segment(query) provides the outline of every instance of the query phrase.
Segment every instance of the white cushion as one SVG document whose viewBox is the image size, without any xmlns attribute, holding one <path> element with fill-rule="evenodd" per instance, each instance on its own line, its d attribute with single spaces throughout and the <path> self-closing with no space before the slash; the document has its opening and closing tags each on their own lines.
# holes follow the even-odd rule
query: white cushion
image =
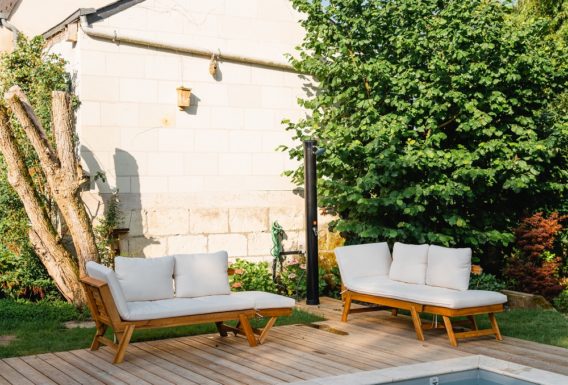
<svg viewBox="0 0 568 385">
<path fill-rule="evenodd" d="M 472 252 L 470 248 L 448 248 L 434 245 L 430 245 L 428 252 L 428 261 L 426 275 L 426 285 L 435 286 L 464 291 L 468 289 L 471 269 L 471 262 Z"/>
<path fill-rule="evenodd" d="M 345 285 L 352 280 L 359 277 L 388 275 L 391 264 L 391 255 L 387 242 L 381 243 L 374 243 L 339 247 L 335 249 L 336 260 L 340 271 L 342 281 Z"/>
<path fill-rule="evenodd" d="M 230 295 L 241 298 L 245 298 L 254 302 L 254 308 L 258 310 L 280 308 L 293 308 L 295 305 L 295 300 L 291 298 L 271 293 L 258 291 L 245 291 L 241 292 L 234 292 Z"/>
<path fill-rule="evenodd" d="M 363 277 L 355 280 L 348 287 L 348 289 L 359 293 L 407 301 L 425 305 L 439 306 L 454 309 L 459 309 L 480 306 L 484 306 L 500 304 L 507 302 L 507 297 L 500 293 L 491 291 L 475 290 L 471 290 L 461 291 L 432 286 L 411 284 L 395 281 L 385 277 Z"/>
<path fill-rule="evenodd" d="M 116 275 L 121 286 L 125 297 L 127 301 L 134 301 L 157 300 L 172 298 L 174 297 L 173 282 L 174 258 L 170 256 L 155 258 L 142 258 L 120 257 L 115 257 L 115 267 Z"/>
<path fill-rule="evenodd" d="M 404 244 L 398 242 L 394 244 L 393 251 L 393 261 L 391 267 L 390 266 L 389 278 L 396 281 L 418 284 L 425 284 L 426 278 L 426 272 L 428 253 L 428 245 L 420 245 Z"/>
<path fill-rule="evenodd" d="M 121 287 L 113 270 L 105 266 L 89 260 L 86 265 L 87 274 L 91 277 L 107 283 L 120 316 L 125 320 L 128 315 L 128 311 L 127 302 Z"/>
<path fill-rule="evenodd" d="M 228 275 L 227 271 L 228 267 L 228 256 L 226 251 L 220 251 L 215 253 L 193 254 L 189 254 L 175 255 L 175 264 L 174 275 L 176 287 L 176 297 L 196 297 L 227 294 L 231 293 L 229 285 Z"/>
<path fill-rule="evenodd" d="M 177 298 L 152 301 L 128 302 L 128 309 L 129 311 L 127 320 L 132 321 L 158 319 L 162 318 L 214 313 L 253 309 L 255 304 L 252 300 L 231 295 L 220 295 L 218 296 L 210 296 L 195 298 Z"/>
</svg>

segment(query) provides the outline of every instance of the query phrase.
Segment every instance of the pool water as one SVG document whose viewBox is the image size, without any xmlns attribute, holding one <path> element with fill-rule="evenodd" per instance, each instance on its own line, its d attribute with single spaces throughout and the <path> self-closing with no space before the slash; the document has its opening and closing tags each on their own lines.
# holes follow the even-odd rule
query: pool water
<svg viewBox="0 0 568 385">
<path fill-rule="evenodd" d="M 434 376 L 425 377 L 397 382 L 391 383 L 394 385 L 474 385 L 534 385 L 536 383 L 520 380 L 492 372 L 479 369 L 465 371 Z"/>
</svg>

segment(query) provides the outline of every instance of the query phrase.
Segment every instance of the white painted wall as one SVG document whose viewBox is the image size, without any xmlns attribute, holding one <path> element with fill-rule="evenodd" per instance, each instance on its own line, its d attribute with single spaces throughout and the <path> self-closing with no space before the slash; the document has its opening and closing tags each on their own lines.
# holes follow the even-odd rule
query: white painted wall
<svg viewBox="0 0 568 385">
<path fill-rule="evenodd" d="M 93 183 L 91 211 L 97 213 L 96 196 L 118 187 L 130 235 L 122 244 L 123 252 L 132 255 L 156 256 L 170 253 L 214 251 L 227 248 L 231 257 L 268 257 L 271 245 L 270 224 L 277 219 L 288 232 L 287 248 L 296 249 L 303 244 L 303 200 L 292 193 L 294 186 L 280 173 L 293 166 L 285 153 L 274 151 L 278 145 L 292 142 L 280 121 L 285 118 L 296 119 L 304 114 L 295 102 L 305 82 L 296 73 L 243 64 L 220 62 L 220 79 L 213 79 L 208 71 L 209 59 L 94 39 L 80 32 L 79 41 L 71 50 L 71 43 L 58 43 L 52 49 L 63 53 L 77 72 L 77 90 L 82 103 L 78 113 L 78 129 L 84 166 L 94 175 L 99 171 L 107 173 L 107 183 Z M 279 61 L 301 41 L 302 31 L 297 21 L 299 17 L 287 0 L 148 0 L 95 25 L 96 28 L 162 39 L 167 42 L 181 42 L 223 52 L 227 50 Z M 176 87 L 182 84 L 193 89 L 192 107 L 180 112 L 176 104 Z"/>
</svg>

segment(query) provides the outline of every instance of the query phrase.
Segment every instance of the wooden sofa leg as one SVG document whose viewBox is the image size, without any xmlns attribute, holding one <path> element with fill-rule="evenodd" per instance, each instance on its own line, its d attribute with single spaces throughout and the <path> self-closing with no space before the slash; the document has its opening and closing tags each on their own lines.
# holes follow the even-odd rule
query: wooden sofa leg
<svg viewBox="0 0 568 385">
<path fill-rule="evenodd" d="M 414 306 L 413 305 L 410 309 L 412 320 L 414 325 L 418 340 L 423 341 L 425 340 L 423 332 L 421 320 L 418 312 Z"/>
<path fill-rule="evenodd" d="M 450 343 L 453 347 L 457 347 L 458 346 L 457 339 L 453 330 L 453 325 L 452 327 L 451 319 L 447 316 L 443 316 L 443 319 Z"/>
<path fill-rule="evenodd" d="M 119 343 L 118 342 L 117 351 L 113 363 L 118 364 L 123 362 L 127 347 L 129 343 L 135 328 L 133 325 L 127 325 L 123 332 L 119 332 L 115 333 Z"/>
<path fill-rule="evenodd" d="M 222 322 L 218 321 L 220 322 L 215 322 L 216 327 L 221 337 L 227 337 L 228 335 L 228 334 L 224 326 L 223 322 Z"/>
<path fill-rule="evenodd" d="M 475 319 L 475 316 L 471 315 L 469 316 L 467 316 L 471 324 L 472 330 L 479 330 Z"/>
<path fill-rule="evenodd" d="M 495 313 L 488 313 L 488 315 L 491 325 L 493 331 L 497 340 L 502 341 L 503 338 L 502 337 L 495 315 Z"/>
<path fill-rule="evenodd" d="M 104 337 L 104 333 L 105 334 L 108 327 L 106 324 L 101 324 L 103 323 L 96 322 L 96 332 L 91 345 L 90 350 L 94 351 L 99 349 L 101 343 L 99 339 L 100 337 Z"/>
<path fill-rule="evenodd" d="M 341 320 L 341 322 L 347 322 L 349 311 L 350 313 L 350 308 L 352 300 L 351 295 L 348 291 L 345 295 L 344 306 L 342 315 Z"/>
<path fill-rule="evenodd" d="M 269 330 L 273 327 L 277 319 L 277 317 L 271 317 L 268 321 L 264 328 L 263 327 L 262 331 L 259 336 L 259 343 L 262 344 L 266 339 L 268 335 Z"/>
<path fill-rule="evenodd" d="M 239 321 L 242 329 L 245 334 L 246 337 L 250 346 L 253 347 L 257 345 L 257 341 L 253 330 L 247 317 L 243 314 L 239 315 Z"/>
</svg>

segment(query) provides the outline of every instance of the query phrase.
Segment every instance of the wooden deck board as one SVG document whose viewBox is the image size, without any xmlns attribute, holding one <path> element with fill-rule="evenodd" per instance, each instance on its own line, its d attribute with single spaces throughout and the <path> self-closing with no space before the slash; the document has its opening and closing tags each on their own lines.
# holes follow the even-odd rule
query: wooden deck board
<svg viewBox="0 0 568 385">
<path fill-rule="evenodd" d="M 23 376 L 9 365 L 2 360 L 0 363 L 0 378 L 3 378 L 7 382 L 11 384 L 34 385 L 30 380 Z"/>
<path fill-rule="evenodd" d="M 309 307 L 310 311 L 321 314 L 327 319 L 319 323 L 320 329 L 304 325 L 292 325 L 273 328 L 265 344 L 251 349 L 243 337 L 208 335 L 134 343 L 129 346 L 124 364 L 116 365 L 111 364 L 112 351 L 105 347 L 96 352 L 81 350 L 44 354 L 0 360 L 0 385 L 56 384 L 61 385 L 89 384 L 148 385 L 167 384 L 184 385 L 200 384 L 209 385 L 262 384 L 270 385 L 328 376 L 470 355 L 481 354 L 563 374 L 568 375 L 568 349 L 544 345 L 508 337 L 502 342 L 486 337 L 461 342 L 458 348 L 450 347 L 444 330 L 425 331 L 426 341 L 417 341 L 410 320 L 405 316 L 394 317 L 385 311 L 349 315 L 349 323 L 340 323 L 341 305 L 337 300 L 323 298 L 319 307 Z M 349 335 L 337 334 L 326 328 L 338 329 Z"/>
<path fill-rule="evenodd" d="M 108 385 L 127 385 L 129 384 L 94 365 L 89 361 L 87 361 L 78 357 L 71 352 L 56 352 L 55 355 L 61 359 L 67 362 L 71 365 L 75 366 L 91 376 Z"/>
<path fill-rule="evenodd" d="M 224 338 L 219 338 L 193 337 L 192 340 L 201 344 L 213 354 L 222 357 L 229 357 L 246 366 L 255 369 L 260 369 L 267 374 L 278 379 L 282 382 L 291 382 L 303 380 L 309 377 L 305 375 L 301 376 L 302 371 L 296 371 L 294 365 L 288 365 L 273 358 L 270 354 L 270 350 L 265 350 L 265 352 L 246 350 L 224 343 Z M 300 376 L 292 375 L 294 374 L 300 374 Z"/>
<path fill-rule="evenodd" d="M 33 383 L 40 383 L 48 385 L 56 384 L 52 381 L 50 379 L 18 357 L 4 359 L 6 360 L 3 361 L 9 365 L 23 376 L 28 379 Z"/>
<path fill-rule="evenodd" d="M 28 356 L 22 358 L 25 362 L 39 371 L 43 374 L 48 377 L 54 382 L 58 384 L 65 385 L 80 385 L 80 383 L 76 381 L 71 377 L 67 374 L 54 367 L 47 362 L 43 360 L 38 356 Z"/>
<path fill-rule="evenodd" d="M 185 367 L 208 378 L 213 381 L 217 382 L 224 385 L 231 385 L 238 384 L 239 382 L 238 378 L 232 378 L 233 373 L 229 371 L 224 372 L 224 367 L 216 364 L 216 363 L 201 359 L 193 354 L 189 348 L 184 351 L 178 346 L 172 346 L 167 344 L 167 341 L 159 341 L 159 344 L 153 343 L 155 344 L 145 343 L 139 344 L 142 349 L 147 349 L 154 348 L 156 354 L 166 359 L 171 362 L 175 362 L 179 366 Z"/>
</svg>

